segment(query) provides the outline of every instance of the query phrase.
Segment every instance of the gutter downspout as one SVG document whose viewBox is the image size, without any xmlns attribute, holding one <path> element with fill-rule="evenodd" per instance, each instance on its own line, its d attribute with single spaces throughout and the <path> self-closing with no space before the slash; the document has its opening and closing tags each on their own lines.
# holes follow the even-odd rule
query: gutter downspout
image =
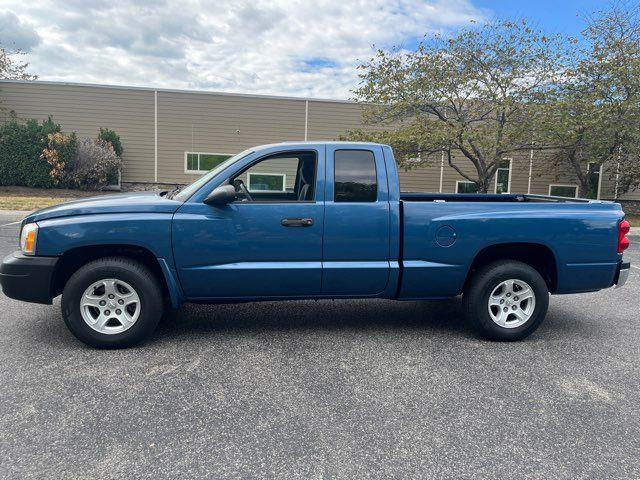
<svg viewBox="0 0 640 480">
<path fill-rule="evenodd" d="M 309 105 L 309 101 L 305 99 L 305 115 L 304 134 L 304 140 L 307 141 L 308 139 L 308 117 Z"/>
<path fill-rule="evenodd" d="M 439 193 L 443 193 L 443 183 L 444 165 L 444 161 L 445 155 L 443 150 L 441 157 L 440 173 L 439 186 Z"/>
<path fill-rule="evenodd" d="M 154 182 L 158 183 L 158 91 L 154 89 Z"/>
<path fill-rule="evenodd" d="M 530 153 L 529 170 L 528 179 L 528 183 L 527 194 L 531 194 L 532 173 L 533 163 L 533 158 L 534 152 L 533 148 L 531 148 Z M 533 143 L 532 141 L 532 145 L 533 147 Z"/>
</svg>

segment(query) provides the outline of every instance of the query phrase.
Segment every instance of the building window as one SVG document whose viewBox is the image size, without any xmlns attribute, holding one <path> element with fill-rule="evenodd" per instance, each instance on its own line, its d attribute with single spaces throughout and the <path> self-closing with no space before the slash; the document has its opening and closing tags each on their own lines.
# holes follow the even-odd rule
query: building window
<svg viewBox="0 0 640 480">
<path fill-rule="evenodd" d="M 334 156 L 334 202 L 375 202 L 377 199 L 377 175 L 374 155 L 373 152 L 366 150 L 336 150 Z"/>
<path fill-rule="evenodd" d="M 587 194 L 587 198 L 592 199 L 600 199 L 600 185 L 601 169 L 601 165 L 596 162 L 591 162 L 588 164 L 587 177 L 588 187 Z"/>
<path fill-rule="evenodd" d="M 456 181 L 456 192 L 459 193 L 476 193 L 478 192 L 478 188 L 477 183 L 469 181 Z"/>
<path fill-rule="evenodd" d="M 549 195 L 556 196 L 574 198 L 578 198 L 578 185 L 549 185 Z"/>
<path fill-rule="evenodd" d="M 495 180 L 495 193 L 500 194 L 506 193 L 510 193 L 510 176 L 512 159 L 504 159 L 500 164 L 496 171 Z"/>
<path fill-rule="evenodd" d="M 196 152 L 185 152 L 185 173 L 197 173 L 199 174 L 208 172 L 232 156 L 231 154 L 210 153 Z"/>
<path fill-rule="evenodd" d="M 286 180 L 286 174 L 261 173 L 247 172 L 248 182 L 248 188 L 250 192 L 285 192 Z"/>
</svg>

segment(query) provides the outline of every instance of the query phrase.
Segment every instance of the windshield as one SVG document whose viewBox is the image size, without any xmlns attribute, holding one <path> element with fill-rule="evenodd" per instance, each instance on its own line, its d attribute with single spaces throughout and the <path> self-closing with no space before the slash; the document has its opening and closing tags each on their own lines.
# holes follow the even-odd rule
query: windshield
<svg viewBox="0 0 640 480">
<path fill-rule="evenodd" d="M 214 168 L 191 184 L 178 191 L 172 198 L 184 202 L 203 186 L 211 179 L 230 165 L 239 160 L 252 153 L 252 150 L 246 150 L 228 159 Z"/>
</svg>

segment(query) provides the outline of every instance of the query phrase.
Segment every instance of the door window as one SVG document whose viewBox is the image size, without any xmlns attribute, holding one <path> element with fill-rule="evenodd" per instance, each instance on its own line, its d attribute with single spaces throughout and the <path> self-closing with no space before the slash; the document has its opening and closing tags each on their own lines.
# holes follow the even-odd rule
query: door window
<svg viewBox="0 0 640 480">
<path fill-rule="evenodd" d="M 231 183 L 235 186 L 240 202 L 263 202 L 284 201 L 288 202 L 305 201 L 313 201 L 315 197 L 316 172 L 317 158 L 315 152 L 305 151 L 301 152 L 289 152 L 272 155 L 262 159 L 231 179 Z"/>
<path fill-rule="evenodd" d="M 373 152 L 366 150 L 336 150 L 334 157 L 334 173 L 335 179 L 334 202 L 375 202 L 377 199 L 377 185 L 375 159 Z"/>
</svg>

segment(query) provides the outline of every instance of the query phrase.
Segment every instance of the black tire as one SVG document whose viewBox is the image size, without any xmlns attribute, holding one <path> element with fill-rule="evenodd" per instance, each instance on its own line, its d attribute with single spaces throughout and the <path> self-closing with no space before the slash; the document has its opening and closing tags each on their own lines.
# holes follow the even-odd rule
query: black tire
<svg viewBox="0 0 640 480">
<path fill-rule="evenodd" d="M 163 297 L 161 288 L 153 272 L 141 263 L 125 257 L 108 257 L 90 262 L 79 269 L 73 274 L 66 284 L 63 293 L 61 305 L 63 318 L 70 331 L 81 341 L 88 345 L 98 348 L 125 348 L 135 345 L 151 336 L 155 329 L 163 313 Z M 134 288 L 140 299 L 140 311 L 139 316 L 133 325 L 123 332 L 110 334 L 98 332 L 92 328 L 84 321 L 80 309 L 80 301 L 86 289 L 93 283 L 108 278 L 122 280 Z"/>
<path fill-rule="evenodd" d="M 463 296 L 463 309 L 468 320 L 480 334 L 489 339 L 500 341 L 516 341 L 524 339 L 536 330 L 545 318 L 548 309 L 549 295 L 547 284 L 538 271 L 525 263 L 509 260 L 495 262 L 484 266 L 475 273 L 468 285 Z M 502 283 L 510 279 L 521 280 L 528 284 L 535 294 L 535 306 L 529 319 L 522 325 L 512 328 L 508 328 L 497 324 L 492 318 L 489 311 L 489 299 L 493 291 Z"/>
</svg>

